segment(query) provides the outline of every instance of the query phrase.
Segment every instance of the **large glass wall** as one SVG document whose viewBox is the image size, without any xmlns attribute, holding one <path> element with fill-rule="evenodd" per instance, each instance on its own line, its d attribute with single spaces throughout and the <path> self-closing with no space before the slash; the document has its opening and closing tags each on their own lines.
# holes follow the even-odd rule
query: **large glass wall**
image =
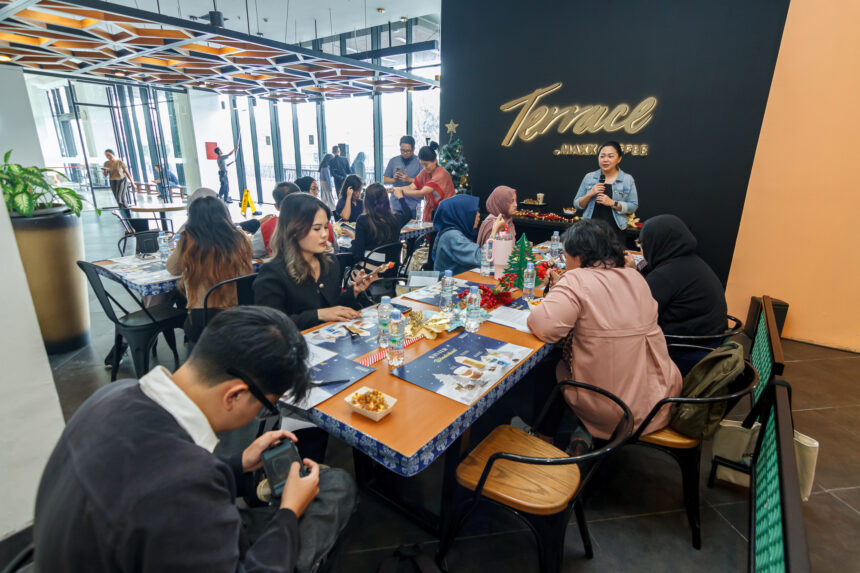
<svg viewBox="0 0 860 573">
<path fill-rule="evenodd" d="M 294 129 L 292 110 L 292 104 L 288 103 L 277 103 L 278 119 L 282 159 L 282 163 L 284 172 L 279 175 L 278 179 L 291 181 L 296 179 L 296 163 Z"/>
<path fill-rule="evenodd" d="M 383 156 L 380 160 L 379 180 L 381 181 L 382 173 L 388 162 L 391 158 L 399 155 L 399 139 L 407 133 L 407 105 L 405 93 L 390 93 L 381 95 L 382 125 L 382 144 Z"/>
<path fill-rule="evenodd" d="M 254 112 L 261 185 L 261 193 L 264 198 L 269 195 L 274 186 L 280 179 L 276 173 L 271 118 L 270 101 L 265 99 L 259 99 L 254 108 Z"/>
<path fill-rule="evenodd" d="M 366 184 L 375 181 L 374 173 L 375 159 L 374 155 L 373 100 L 369 97 L 357 97 L 326 101 L 325 106 L 327 148 L 331 148 L 335 145 L 345 144 L 347 148 L 346 157 L 354 169 L 356 159 L 360 153 L 364 153 L 364 173 L 358 173 Z"/>
<path fill-rule="evenodd" d="M 317 112 L 315 103 L 308 102 L 304 103 L 296 104 L 296 108 L 299 132 L 299 146 L 302 164 L 300 176 L 309 175 L 317 177 L 318 173 L 318 166 L 321 159 L 319 154 L 317 126 Z"/>
</svg>

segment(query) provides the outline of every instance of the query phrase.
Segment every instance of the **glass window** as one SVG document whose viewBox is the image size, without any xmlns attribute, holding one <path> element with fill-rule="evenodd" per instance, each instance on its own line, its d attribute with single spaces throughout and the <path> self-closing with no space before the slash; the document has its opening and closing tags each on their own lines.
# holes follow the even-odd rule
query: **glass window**
<svg viewBox="0 0 860 573">
<path fill-rule="evenodd" d="M 80 81 L 72 81 L 75 91 L 75 96 L 78 103 L 85 103 L 103 105 L 109 105 L 109 99 L 107 91 L 111 87 L 105 85 Z"/>
<path fill-rule="evenodd" d="M 413 110 L 413 135 L 416 141 L 416 147 L 420 148 L 426 144 L 427 138 L 438 142 L 440 121 L 439 115 L 440 111 L 440 90 L 435 88 L 427 90 L 417 90 L 412 92 Z M 433 74 L 432 77 L 439 73 L 439 67 L 414 71 L 418 75 Z"/>
<path fill-rule="evenodd" d="M 242 154 L 245 176 L 244 188 L 240 185 L 237 191 L 231 188 L 231 197 L 237 200 L 241 200 L 244 189 L 250 189 L 252 198 L 256 198 L 256 184 L 252 137 L 250 126 L 249 100 L 247 96 L 237 96 L 236 101 L 240 134 L 240 148 L 238 152 Z"/>
<path fill-rule="evenodd" d="M 222 153 L 226 154 L 232 152 L 235 139 L 232 126 L 231 107 L 230 96 L 223 95 L 219 95 L 219 106 L 223 111 L 220 118 L 217 122 L 219 129 L 219 135 L 217 141 Z M 231 192 L 231 196 L 237 196 L 238 183 L 236 165 L 229 165 L 227 168 L 227 176 L 229 188 Z M 226 163 L 231 163 L 235 161 L 235 156 L 232 156 L 226 160 Z"/>
<path fill-rule="evenodd" d="M 406 134 L 406 92 L 381 94 L 382 122 L 382 142 L 383 156 L 380 162 L 379 180 L 381 180 L 383 171 L 391 158 L 399 155 L 399 139 Z"/>
<path fill-rule="evenodd" d="M 326 130 L 328 147 L 331 148 L 335 145 L 346 144 L 348 147 L 345 156 L 349 161 L 352 167 L 358 167 L 358 174 L 366 184 L 375 181 L 374 164 L 373 101 L 369 96 L 327 101 L 325 105 Z M 359 153 L 364 153 L 363 170 L 365 174 L 360 173 L 362 167 L 353 165 Z"/>
<path fill-rule="evenodd" d="M 297 115 L 299 126 L 299 140 L 301 159 L 302 163 L 301 170 L 301 176 L 305 175 L 318 176 L 318 166 L 321 159 L 319 156 L 317 136 L 317 117 L 316 104 L 311 102 L 296 104 L 297 110 Z"/>
<path fill-rule="evenodd" d="M 255 123 L 258 146 L 258 152 L 262 190 L 262 196 L 265 200 L 270 195 L 270 192 L 278 181 L 275 171 L 274 156 L 272 138 L 270 100 L 266 99 L 259 99 L 254 109 L 255 115 Z"/>
<path fill-rule="evenodd" d="M 282 161 L 284 172 L 279 178 L 280 180 L 293 181 L 298 178 L 296 174 L 295 145 L 292 116 L 292 105 L 289 103 L 279 102 L 277 106 L 281 148 L 282 154 Z"/>
</svg>

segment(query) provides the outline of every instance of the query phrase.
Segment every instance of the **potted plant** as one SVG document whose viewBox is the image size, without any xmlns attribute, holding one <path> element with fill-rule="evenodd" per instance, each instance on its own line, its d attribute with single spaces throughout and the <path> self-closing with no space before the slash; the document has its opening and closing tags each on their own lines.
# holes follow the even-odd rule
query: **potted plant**
<svg viewBox="0 0 860 573">
<path fill-rule="evenodd" d="M 4 155 L 0 170 L 0 184 L 7 209 L 10 214 L 17 244 L 47 351 L 52 354 L 74 350 L 87 344 L 89 340 L 89 314 L 86 278 L 75 265 L 76 261 L 84 258 L 83 234 L 80 220 L 83 198 L 73 189 L 66 187 L 55 187 L 45 178 L 50 175 L 66 181 L 65 175 L 54 170 L 32 166 L 28 167 L 9 162 L 12 150 Z"/>
</svg>

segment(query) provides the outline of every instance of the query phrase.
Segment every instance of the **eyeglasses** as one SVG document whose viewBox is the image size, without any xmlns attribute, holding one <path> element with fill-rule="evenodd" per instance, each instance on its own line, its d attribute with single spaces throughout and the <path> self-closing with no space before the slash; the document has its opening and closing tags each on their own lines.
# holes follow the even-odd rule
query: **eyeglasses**
<svg viewBox="0 0 860 573">
<path fill-rule="evenodd" d="M 276 416 L 280 416 L 280 411 L 265 395 L 259 387 L 247 378 L 236 371 L 232 369 L 227 369 L 226 373 L 241 380 L 247 385 L 249 392 L 273 415 Z"/>
</svg>

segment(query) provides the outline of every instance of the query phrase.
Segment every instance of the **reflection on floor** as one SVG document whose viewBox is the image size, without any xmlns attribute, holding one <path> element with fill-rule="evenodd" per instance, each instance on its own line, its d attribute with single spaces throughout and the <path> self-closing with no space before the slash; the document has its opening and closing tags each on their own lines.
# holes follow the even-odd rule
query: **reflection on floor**
<svg viewBox="0 0 860 573">
<path fill-rule="evenodd" d="M 569 526 L 566 545 L 565 571 L 734 571 L 747 569 L 747 490 L 723 485 L 710 489 L 704 486 L 710 451 L 707 445 L 703 456 L 702 551 L 693 550 L 682 502 L 680 471 L 671 459 L 643 447 L 626 447 L 605 464 L 586 498 L 585 506 L 596 554 L 593 560 L 586 560 L 575 524 Z M 860 563 L 860 546 L 856 542 L 860 524 L 860 355 L 785 340 L 784 347 L 787 363 L 784 377 L 792 384 L 795 427 L 820 441 L 820 451 L 814 493 L 803 508 L 813 571 L 844 571 Z M 448 556 L 449 567 L 455 571 L 537 571 L 537 552 L 529 530 L 508 514 L 485 505 L 467 525 Z M 437 544 L 432 536 L 389 507 L 367 495 L 362 495 L 360 506 L 343 538 L 342 572 L 370 572 L 401 543 L 419 543 L 432 555 Z M 101 365 L 113 341 L 113 328 L 91 294 L 92 343 L 81 351 L 51 358 L 60 401 L 67 419 L 95 389 L 109 382 L 109 372 Z M 116 256 L 116 242 L 121 232 L 116 218 L 84 213 L 87 260 Z M 529 389 L 516 387 L 512 398 L 486 414 L 473 429 L 473 444 L 496 424 L 509 420 L 515 412 L 516 393 L 525 394 Z M 438 463 L 419 475 L 414 484 L 415 496 L 431 501 L 437 499 L 441 469 Z M 345 444 L 331 440 L 327 463 L 352 470 L 352 452 Z M 158 354 L 168 368 L 174 367 L 168 350 L 162 339 Z M 120 368 L 120 377 L 133 375 L 130 357 L 126 357 Z"/>
</svg>

